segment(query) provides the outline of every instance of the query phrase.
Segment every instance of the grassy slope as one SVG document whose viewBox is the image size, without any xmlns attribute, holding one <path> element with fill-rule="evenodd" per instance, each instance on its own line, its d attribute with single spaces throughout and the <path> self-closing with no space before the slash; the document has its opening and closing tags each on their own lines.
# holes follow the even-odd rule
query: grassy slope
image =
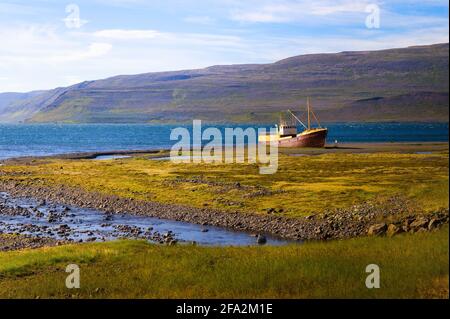
<svg viewBox="0 0 450 319">
<path fill-rule="evenodd" d="M 273 175 L 260 175 L 256 165 L 250 164 L 225 165 L 221 164 L 180 164 L 174 164 L 168 161 L 155 161 L 144 158 L 126 159 L 110 161 L 74 160 L 38 160 L 31 166 L 5 166 L 0 169 L 0 179 L 12 179 L 25 184 L 30 183 L 58 188 L 58 185 L 68 185 L 119 196 L 168 203 L 187 204 L 198 207 L 207 206 L 224 210 L 264 213 L 269 208 L 284 209 L 283 215 L 295 217 L 332 208 L 347 207 L 367 200 L 395 195 L 402 195 L 413 200 L 426 211 L 448 206 L 448 151 L 440 153 L 422 154 L 376 153 L 372 154 L 326 154 L 318 156 L 300 157 L 280 155 L 278 172 Z M 236 183 L 240 183 L 241 187 L 235 187 Z"/>
<path fill-rule="evenodd" d="M 122 76 L 82 83 L 68 87 L 48 91 L 24 101 L 19 101 L 8 112 L 0 113 L 0 121 L 28 118 L 14 113 L 23 109 L 42 110 L 30 119 L 34 122 L 106 122 L 110 123 L 191 121 L 193 117 L 214 122 L 228 121 L 251 122 L 272 122 L 278 120 L 277 112 L 292 109 L 296 110 L 305 109 L 306 96 L 310 96 L 317 111 L 324 110 L 320 115 L 323 120 L 368 121 L 387 121 L 391 120 L 448 121 L 448 102 L 438 98 L 424 99 L 422 92 L 449 93 L 448 70 L 448 44 L 378 51 L 304 55 L 294 57 L 271 64 L 218 66 L 204 69 Z M 384 97 L 382 108 L 372 105 L 352 105 L 355 100 Z M 406 94 L 408 98 L 397 99 Z"/>
<path fill-rule="evenodd" d="M 408 234 L 390 238 L 364 238 L 281 247 L 214 248 L 190 246 L 158 246 L 139 241 L 127 241 L 77 245 L 0 253 L 0 297 L 42 297 L 73 297 L 94 298 L 101 297 L 116 298 L 120 297 L 153 298 L 267 298 L 427 298 L 431 297 L 448 298 L 449 247 L 448 240 L 448 227 L 434 233 Z M 78 291 L 65 289 L 65 267 L 70 263 L 79 264 L 81 271 L 81 287 Z M 374 263 L 379 265 L 381 272 L 381 288 L 369 290 L 365 286 L 365 266 Z"/>
</svg>

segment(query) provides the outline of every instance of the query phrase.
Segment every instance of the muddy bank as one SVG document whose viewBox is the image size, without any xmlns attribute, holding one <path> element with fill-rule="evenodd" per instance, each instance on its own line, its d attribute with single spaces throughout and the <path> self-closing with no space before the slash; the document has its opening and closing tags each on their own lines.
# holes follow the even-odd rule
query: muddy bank
<svg viewBox="0 0 450 319">
<path fill-rule="evenodd" d="M 434 152 L 446 152 L 449 148 L 448 142 L 407 142 L 381 143 L 375 142 L 373 143 L 367 142 L 365 143 L 348 143 L 328 144 L 323 148 L 280 148 L 280 152 L 286 154 L 318 155 L 334 153 L 351 154 L 390 152 L 399 153 L 409 153 Z"/>
<path fill-rule="evenodd" d="M 226 212 L 204 208 L 197 208 L 185 206 L 143 201 L 96 193 L 91 193 L 84 190 L 62 186 L 51 188 L 32 185 L 22 185 L 11 181 L 2 181 L 0 185 L 0 191 L 6 192 L 15 197 L 30 197 L 40 200 L 100 210 L 108 214 L 126 213 L 138 215 L 155 217 L 198 224 L 229 228 L 233 230 L 273 235 L 281 238 L 293 240 L 316 240 L 349 238 L 367 235 L 372 226 L 384 223 L 386 226 L 380 226 L 381 231 L 371 232 L 375 235 L 384 234 L 390 224 L 399 225 L 397 233 L 404 231 L 411 232 L 432 229 L 448 222 L 448 209 L 436 212 L 426 216 L 426 222 L 421 223 L 419 228 L 406 226 L 406 228 L 400 226 L 413 224 L 416 219 L 422 218 L 422 214 L 412 210 L 407 210 L 408 205 L 404 199 L 398 197 L 392 198 L 380 205 L 369 203 L 302 218 L 290 218 L 278 216 L 276 211 L 268 211 L 266 215 L 261 214 Z M 434 220 L 429 228 L 430 219 Z"/>
<path fill-rule="evenodd" d="M 406 142 L 386 143 L 382 142 L 366 143 L 345 143 L 328 144 L 323 148 L 280 148 L 279 152 L 283 154 L 294 155 L 318 155 L 334 153 L 370 153 L 387 152 L 410 153 L 437 152 L 444 152 L 449 150 L 449 142 Z M 148 150 L 118 150 L 91 152 L 82 152 L 43 156 L 32 156 L 11 158 L 0 160 L 0 164 L 31 164 L 38 159 L 42 160 L 47 158 L 66 159 L 74 160 L 79 159 L 93 159 L 104 156 L 128 156 L 132 157 L 137 156 L 160 157 L 167 156 L 170 151 L 169 149 L 150 149 Z"/>
<path fill-rule="evenodd" d="M 57 155 L 39 156 L 30 156 L 10 158 L 0 160 L 0 164 L 32 164 L 35 160 L 50 159 L 77 160 L 75 159 L 95 159 L 99 157 L 106 156 L 126 156 L 128 157 L 145 155 L 150 156 L 155 156 L 167 154 L 168 150 L 112 150 L 110 151 L 86 152 L 73 153 L 61 154 Z"/>
</svg>

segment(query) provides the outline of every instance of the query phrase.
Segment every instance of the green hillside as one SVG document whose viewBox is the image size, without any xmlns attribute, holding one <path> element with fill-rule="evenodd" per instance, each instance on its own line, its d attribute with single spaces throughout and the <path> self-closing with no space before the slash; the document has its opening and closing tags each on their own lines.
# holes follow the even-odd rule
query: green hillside
<svg viewBox="0 0 450 319">
<path fill-rule="evenodd" d="M 0 108 L 0 121 L 59 122 L 96 122 L 121 123 L 190 121 L 194 118 L 215 122 L 231 121 L 236 122 L 257 121 L 262 122 L 275 120 L 279 111 L 289 108 L 298 110 L 304 106 L 307 96 L 311 97 L 314 106 L 324 121 L 348 120 L 361 121 L 448 121 L 449 63 L 449 43 L 434 45 L 377 51 L 345 52 L 333 54 L 317 54 L 296 56 L 270 64 L 214 66 L 205 69 L 118 76 L 106 79 L 81 83 L 72 87 L 55 89 L 24 100 L 18 100 Z"/>
</svg>

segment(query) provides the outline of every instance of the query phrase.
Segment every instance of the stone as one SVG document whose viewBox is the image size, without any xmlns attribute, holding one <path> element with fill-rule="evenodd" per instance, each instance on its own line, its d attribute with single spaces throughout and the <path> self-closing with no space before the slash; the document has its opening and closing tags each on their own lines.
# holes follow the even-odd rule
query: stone
<svg viewBox="0 0 450 319">
<path fill-rule="evenodd" d="M 438 226 L 437 223 L 438 225 L 437 219 L 433 218 L 429 221 L 428 226 L 428 230 L 431 230 L 437 227 Z"/>
<path fill-rule="evenodd" d="M 401 228 L 398 227 L 394 224 L 390 224 L 387 229 L 387 236 L 391 237 L 397 234 L 401 231 Z"/>
<path fill-rule="evenodd" d="M 257 239 L 257 243 L 260 244 L 265 244 L 267 242 L 267 238 L 263 235 L 258 235 Z"/>
<path fill-rule="evenodd" d="M 375 224 L 369 227 L 367 234 L 370 236 L 379 236 L 385 233 L 387 229 L 387 225 L 385 223 L 381 223 L 379 224 Z"/>
<path fill-rule="evenodd" d="M 411 228 L 418 230 L 418 229 L 428 227 L 428 223 L 429 223 L 428 219 L 423 217 L 417 217 L 410 225 Z"/>
</svg>

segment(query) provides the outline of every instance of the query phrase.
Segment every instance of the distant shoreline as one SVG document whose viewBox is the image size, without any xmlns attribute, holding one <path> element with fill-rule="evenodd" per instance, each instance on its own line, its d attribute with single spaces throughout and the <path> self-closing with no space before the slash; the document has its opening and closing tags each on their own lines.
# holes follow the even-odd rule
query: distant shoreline
<svg viewBox="0 0 450 319">
<path fill-rule="evenodd" d="M 22 157 L 58 156 L 62 154 L 82 153 L 83 157 L 90 152 L 91 156 L 130 153 L 141 152 L 151 152 L 170 149 L 176 142 L 170 139 L 170 135 L 177 126 L 165 125 L 132 124 L 122 125 L 108 124 L 96 125 L 92 124 L 72 125 L 42 124 L 31 125 L 23 124 L 21 125 L 0 125 L 0 160 Z M 336 139 L 339 145 L 350 143 L 371 143 L 403 143 L 442 142 L 447 143 L 449 139 L 447 123 L 408 123 L 392 123 L 378 124 L 356 123 L 340 123 L 330 124 L 322 124 L 328 128 L 328 137 L 327 142 L 334 145 Z M 267 129 L 270 125 L 266 126 L 248 123 L 243 125 L 235 124 L 215 125 L 202 124 L 202 130 L 212 126 L 220 130 L 223 137 L 227 128 L 240 128 L 244 130 L 248 128 L 263 127 Z M 188 129 L 192 134 L 192 126 L 179 124 L 179 126 Z"/>
<path fill-rule="evenodd" d="M 432 152 L 448 150 L 449 142 L 432 142 L 426 141 L 424 142 L 419 141 L 415 142 L 395 142 L 391 143 L 383 142 L 345 143 L 338 143 L 337 147 L 333 144 L 328 144 L 323 148 L 279 148 L 280 154 L 296 154 L 317 155 L 331 153 L 365 153 L 388 152 L 403 152 L 407 153 L 422 152 Z M 0 163 L 22 162 L 26 162 L 39 159 L 68 159 L 72 160 L 81 159 L 94 159 L 101 156 L 130 155 L 128 156 L 139 155 L 152 155 L 152 157 L 157 158 L 159 153 L 164 158 L 170 151 L 170 149 L 149 149 L 145 150 L 115 150 L 105 151 L 83 152 L 65 153 L 52 155 L 34 156 L 29 156 L 13 157 L 4 159 L 0 159 Z"/>
<path fill-rule="evenodd" d="M 152 126 L 165 125 L 191 125 L 193 120 L 177 121 L 169 121 L 161 120 L 163 121 L 139 122 L 67 122 L 63 121 L 59 122 L 0 122 L 0 125 L 148 125 Z M 323 124 L 347 124 L 351 125 L 356 124 L 449 124 L 450 122 L 448 119 L 424 120 L 419 121 L 417 120 L 403 120 L 400 119 L 396 120 L 369 120 L 365 121 L 361 120 L 355 121 L 346 121 L 342 120 L 338 121 L 334 121 L 326 120 L 320 122 Z M 257 122 L 241 121 L 234 122 L 228 121 L 213 121 L 200 119 L 204 125 L 254 125 L 269 126 L 274 125 L 276 121 L 269 122 L 267 121 L 255 121 Z"/>
</svg>

